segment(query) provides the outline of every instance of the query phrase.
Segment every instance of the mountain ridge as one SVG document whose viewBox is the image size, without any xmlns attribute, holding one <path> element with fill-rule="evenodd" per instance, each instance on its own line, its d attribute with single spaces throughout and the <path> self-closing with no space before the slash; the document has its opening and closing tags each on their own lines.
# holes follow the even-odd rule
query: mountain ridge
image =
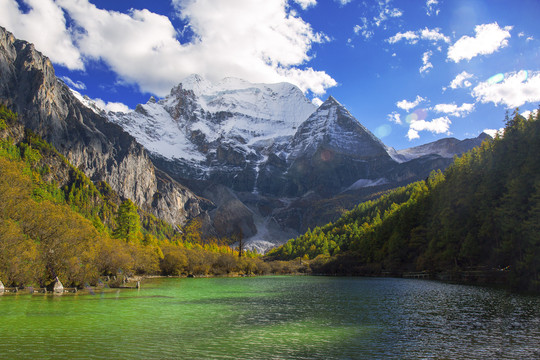
<svg viewBox="0 0 540 360">
<path fill-rule="evenodd" d="M 312 104 L 296 86 L 287 83 L 269 84 L 253 84 L 243 80 L 229 78 L 214 84 L 194 75 L 173 88 L 168 96 L 159 100 L 152 97 L 129 113 L 102 112 L 92 101 L 71 90 L 55 76 L 52 64 L 29 44 L 0 29 L 0 99 L 18 113 L 25 124 L 55 146 L 75 165 L 95 181 L 101 179 L 107 182 L 123 197 L 131 199 L 143 209 L 171 223 L 181 224 L 198 216 L 212 235 L 223 236 L 239 235 L 254 243 L 261 241 L 280 243 L 303 231 L 313 223 L 324 222 L 339 215 L 343 204 L 351 206 L 384 190 L 426 177 L 431 170 L 448 166 L 451 160 L 436 154 L 429 154 L 398 163 L 391 155 L 388 148 L 332 97 L 318 107 Z M 448 151 L 461 151 L 481 142 L 478 138 Z M 322 203 L 326 210 L 320 214 L 315 207 Z"/>
</svg>

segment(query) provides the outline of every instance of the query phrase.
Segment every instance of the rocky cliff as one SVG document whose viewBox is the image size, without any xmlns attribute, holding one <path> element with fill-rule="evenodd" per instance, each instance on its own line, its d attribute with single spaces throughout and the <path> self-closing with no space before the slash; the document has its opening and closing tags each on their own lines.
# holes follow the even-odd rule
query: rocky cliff
<svg viewBox="0 0 540 360">
<path fill-rule="evenodd" d="M 144 148 L 130 135 L 119 126 L 110 122 L 104 117 L 94 112 L 79 102 L 66 85 L 56 77 L 50 60 L 37 51 L 32 44 L 15 39 L 13 35 L 0 27 L 0 102 L 19 113 L 19 119 L 26 126 L 54 145 L 73 164 L 79 168 L 94 181 L 102 180 L 108 182 L 119 195 L 132 200 L 143 209 L 173 224 L 181 225 L 189 218 L 195 217 L 213 206 L 209 201 L 199 197 L 163 172 L 156 169 Z"/>
</svg>

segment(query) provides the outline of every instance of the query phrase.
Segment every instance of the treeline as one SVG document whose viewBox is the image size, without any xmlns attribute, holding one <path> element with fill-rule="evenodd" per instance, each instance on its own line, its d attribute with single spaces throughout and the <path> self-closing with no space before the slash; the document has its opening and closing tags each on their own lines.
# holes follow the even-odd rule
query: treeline
<svg viewBox="0 0 540 360">
<path fill-rule="evenodd" d="M 424 271 L 434 274 L 445 272 L 463 273 L 490 272 L 501 275 L 510 287 L 527 290 L 540 290 L 540 115 L 524 118 L 516 111 L 511 119 L 507 114 L 504 134 L 457 158 L 445 172 L 433 172 L 428 179 L 395 190 L 374 201 L 362 203 L 339 219 L 336 223 L 318 227 L 272 251 L 269 256 L 277 259 L 312 258 L 311 265 L 314 272 L 365 274 L 401 274 L 405 272 Z"/>
<path fill-rule="evenodd" d="M 95 184 L 79 170 L 73 166 L 52 146 L 18 123 L 17 115 L 0 105 L 0 280 L 7 286 L 49 286 L 57 276 L 66 286 L 81 286 L 95 284 L 101 276 L 127 276 L 137 274 L 187 275 L 257 274 L 281 273 L 302 271 L 302 264 L 298 262 L 265 262 L 253 253 L 245 252 L 240 258 L 238 251 L 231 248 L 227 239 L 201 239 L 199 222 L 193 221 L 180 230 L 140 210 L 129 200 L 121 200 L 108 184 L 102 182 Z"/>
</svg>

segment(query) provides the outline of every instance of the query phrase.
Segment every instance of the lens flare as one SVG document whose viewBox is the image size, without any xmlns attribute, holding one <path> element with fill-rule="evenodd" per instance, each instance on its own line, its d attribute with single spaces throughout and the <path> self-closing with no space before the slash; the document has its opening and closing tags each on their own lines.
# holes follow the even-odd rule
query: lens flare
<svg viewBox="0 0 540 360">
<path fill-rule="evenodd" d="M 418 116 L 417 114 L 413 112 L 413 113 L 407 115 L 405 120 L 408 124 L 412 124 L 411 123 L 418 120 Z"/>
<path fill-rule="evenodd" d="M 427 115 L 427 111 L 425 109 L 421 108 L 414 110 L 414 114 L 416 114 L 416 120 L 423 120 L 425 119 Z"/>
<path fill-rule="evenodd" d="M 496 84 L 502 82 L 504 79 L 504 75 L 503 73 L 499 73 L 489 78 L 487 82 L 490 84 Z"/>
<path fill-rule="evenodd" d="M 322 151 L 320 155 L 321 159 L 323 162 L 327 162 L 333 160 L 334 156 L 334 153 L 331 151 L 326 149 Z"/>
<path fill-rule="evenodd" d="M 374 132 L 375 134 L 378 138 L 382 138 L 388 136 L 392 131 L 391 125 L 385 124 L 376 128 Z"/>
</svg>

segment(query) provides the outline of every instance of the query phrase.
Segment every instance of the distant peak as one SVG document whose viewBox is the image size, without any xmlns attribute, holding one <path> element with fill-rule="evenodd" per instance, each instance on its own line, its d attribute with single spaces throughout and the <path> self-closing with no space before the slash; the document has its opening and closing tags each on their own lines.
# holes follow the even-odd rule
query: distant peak
<svg viewBox="0 0 540 360">
<path fill-rule="evenodd" d="M 341 105 L 334 97 L 330 95 L 328 98 L 321 106 L 341 106 Z"/>
<path fill-rule="evenodd" d="M 493 137 L 489 134 L 485 132 L 483 132 L 476 138 L 483 140 L 487 138 L 489 139 L 493 139 Z"/>
<path fill-rule="evenodd" d="M 203 81 L 203 77 L 198 74 L 192 74 L 184 78 L 181 82 L 184 83 L 200 82 Z"/>
</svg>

